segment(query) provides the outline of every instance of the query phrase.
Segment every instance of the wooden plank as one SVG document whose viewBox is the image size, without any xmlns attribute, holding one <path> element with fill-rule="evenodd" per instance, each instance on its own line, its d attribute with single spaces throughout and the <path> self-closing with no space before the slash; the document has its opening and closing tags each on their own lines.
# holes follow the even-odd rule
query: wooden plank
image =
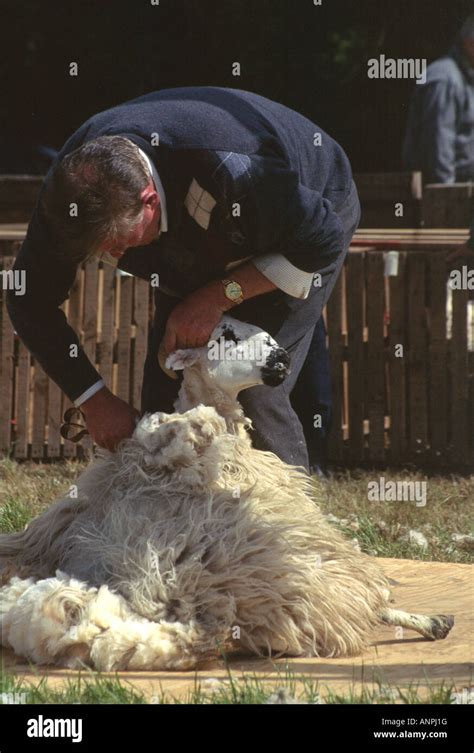
<svg viewBox="0 0 474 753">
<path fill-rule="evenodd" d="M 420 172 L 397 172 L 385 173 L 358 173 L 354 174 L 354 178 L 361 202 L 380 201 L 406 201 L 412 199 L 421 199 L 423 194 L 422 183 L 422 176 Z"/>
<path fill-rule="evenodd" d="M 10 241 L 15 240 L 19 242 L 23 242 L 26 232 L 28 225 L 27 223 L 19 223 L 9 224 L 2 223 L 0 226 L 0 255 L 4 254 L 3 253 L 3 241 Z"/>
<path fill-rule="evenodd" d="M 425 280 L 426 254 L 422 253 L 417 253 L 409 256 L 408 261 L 408 311 L 409 333 L 408 372 L 409 402 L 409 446 L 412 459 L 418 461 L 425 460 L 428 448 L 427 395 L 428 376 L 427 365 L 428 360 L 427 321 L 425 300 L 426 296 Z"/>
<path fill-rule="evenodd" d="M 24 344 L 20 340 L 18 350 L 18 360 L 16 384 L 16 437 L 14 453 L 15 459 L 25 459 L 28 455 L 28 424 L 30 416 L 29 411 L 30 382 L 31 362 L 31 354 Z"/>
<path fill-rule="evenodd" d="M 12 430 L 13 402 L 14 356 L 14 331 L 8 313 L 6 305 L 7 289 L 10 284 L 8 278 L 1 274 L 0 285 L 0 455 L 10 456 L 12 449 Z M 12 269 L 14 262 L 13 255 L 0 259 L 0 268 L 4 273 Z"/>
<path fill-rule="evenodd" d="M 376 252 L 369 252 L 366 257 L 367 271 L 367 314 L 368 336 L 368 359 L 366 404 L 367 404 L 369 424 L 369 458 L 374 461 L 382 461 L 385 457 L 385 437 L 384 428 L 385 404 L 384 336 L 384 260 L 382 255 Z"/>
<path fill-rule="evenodd" d="M 94 367 L 96 366 L 97 350 L 98 311 L 99 293 L 99 259 L 95 257 L 84 264 L 85 281 L 84 279 L 84 298 L 82 324 L 82 346 L 85 354 L 91 362 Z M 87 434 L 82 440 L 77 452 L 82 457 L 92 452 L 93 442 L 92 438 Z"/>
<path fill-rule="evenodd" d="M 67 302 L 67 318 L 68 322 L 80 339 L 81 337 L 81 325 L 82 309 L 83 291 L 85 279 L 85 274 L 81 266 L 77 272 L 75 280 L 70 290 Z M 63 440 L 62 455 L 65 458 L 72 458 L 78 456 L 77 445 L 72 442 L 67 440 Z M 62 410 L 63 412 L 72 405 L 71 401 L 64 395 Z"/>
<path fill-rule="evenodd" d="M 467 308 L 469 291 L 465 289 L 453 289 L 452 302 L 453 316 L 452 320 L 451 361 L 451 461 L 453 465 L 472 464 L 473 458 L 470 449 L 470 433 L 468 419 L 469 415 L 468 396 L 468 362 L 467 339 Z"/>
<path fill-rule="evenodd" d="M 468 378 L 469 386 L 468 384 L 469 396 L 469 407 L 468 424 L 470 428 L 470 453 L 471 463 L 474 463 L 474 351 L 470 351 L 468 354 Z"/>
<path fill-rule="evenodd" d="M 364 363 L 363 340 L 363 302 L 364 280 L 364 258 L 360 255 L 349 255 L 347 258 L 346 291 L 348 330 L 349 422 L 349 437 L 350 441 L 349 458 L 351 462 L 359 462 L 364 460 L 364 437 L 363 432 L 364 410 Z"/>
<path fill-rule="evenodd" d="M 344 398 L 343 365 L 343 350 L 344 346 L 342 328 L 343 283 L 345 274 L 345 264 L 339 276 L 326 306 L 328 342 L 328 349 L 330 362 L 331 376 L 332 411 L 331 429 L 327 438 L 328 460 L 337 463 L 343 461 L 343 447 L 342 414 Z"/>
<path fill-rule="evenodd" d="M 356 251 L 360 246 L 371 247 L 378 250 L 389 250 L 394 249 L 414 252 L 421 249 L 446 254 L 451 248 L 464 243 L 469 239 L 469 233 L 468 226 L 460 229 L 406 229 L 398 227 L 382 228 L 361 228 L 357 230 L 351 242 L 350 253 Z"/>
<path fill-rule="evenodd" d="M 130 390 L 131 336 L 132 306 L 133 298 L 133 277 L 124 275 L 119 278 L 120 285 L 119 322 L 117 356 L 118 360 L 117 379 L 117 387 L 116 394 L 119 397 L 129 403 L 131 399 Z"/>
<path fill-rule="evenodd" d="M 423 205 L 423 220 L 425 228 L 468 228 L 472 220 L 474 207 L 473 200 L 473 191 L 471 183 L 459 183 L 457 184 L 428 184 L 424 186 Z"/>
<path fill-rule="evenodd" d="M 133 342 L 132 390 L 132 404 L 137 410 L 141 410 L 141 391 L 143 380 L 143 371 L 147 349 L 149 320 L 150 285 L 147 281 L 136 277 L 134 283 L 133 323 L 135 328 L 135 336 Z"/>
<path fill-rule="evenodd" d="M 390 450 L 390 463 L 395 466 L 405 461 L 407 453 L 406 379 L 407 343 L 406 318 L 406 253 L 400 252 L 398 259 L 398 275 L 389 277 L 390 304 L 389 311 L 389 350 L 388 361 L 390 428 L 389 434 Z"/>
<path fill-rule="evenodd" d="M 38 362 L 34 360 L 33 393 L 32 435 L 32 441 L 31 454 L 32 458 L 42 459 L 45 454 L 46 403 L 47 399 L 48 383 L 48 377 Z"/>
<path fill-rule="evenodd" d="M 428 257 L 429 269 L 429 315 L 430 319 L 429 328 L 429 433 L 431 462 L 439 464 L 446 461 L 448 438 L 447 370 L 446 311 L 446 264 L 445 257 L 431 253 Z"/>
<path fill-rule="evenodd" d="M 397 241 L 409 243 L 410 248 L 417 244 L 440 245 L 461 244 L 467 240 L 469 236 L 468 226 L 458 228 L 444 227 L 403 228 L 396 224 L 393 226 L 360 228 L 355 232 L 352 245 L 359 243 L 365 239 L 371 244 L 375 241 Z M 11 254 L 10 248 L 6 251 L 3 245 L 2 240 L 23 240 L 26 233 L 27 223 L 0 223 L 0 255 Z"/>
<path fill-rule="evenodd" d="M 61 442 L 60 429 L 62 421 L 62 409 L 63 397 L 62 392 L 57 384 L 52 379 L 48 379 L 47 394 L 47 427 L 46 437 L 47 441 L 46 448 L 46 454 L 49 459 L 59 459 L 61 455 Z M 60 308 L 65 311 L 67 305 L 65 301 Z"/>
<path fill-rule="evenodd" d="M 385 228 L 392 225 L 395 229 L 419 227 L 421 222 L 421 202 L 404 200 L 398 198 L 389 202 L 373 202 L 369 204 L 362 203 L 362 213 L 359 228 Z M 400 202 L 403 206 L 402 208 L 403 214 L 399 215 L 399 206 Z"/>
<path fill-rule="evenodd" d="M 99 271 L 98 264 L 98 259 L 94 258 L 85 264 L 85 277 L 84 304 L 82 326 L 83 335 L 82 346 L 85 353 L 94 366 L 96 362 L 97 328 L 98 292 L 98 276 Z"/>
<path fill-rule="evenodd" d="M 112 390 L 113 363 L 114 325 L 116 273 L 115 269 L 109 265 L 103 265 L 102 274 L 102 298 L 100 328 L 100 336 L 98 352 L 99 364 L 99 371 L 106 385 Z"/>
<path fill-rule="evenodd" d="M 43 176 L 23 175 L 0 175 L 0 223 L 24 222 L 28 220 L 35 206 L 40 188 L 43 181 Z"/>
<path fill-rule="evenodd" d="M 48 379 L 47 406 L 47 457 L 52 459 L 60 458 L 60 452 L 61 441 L 60 433 L 60 428 L 62 421 L 62 415 L 61 411 L 62 405 L 62 393 L 58 385 L 52 379 Z"/>
</svg>

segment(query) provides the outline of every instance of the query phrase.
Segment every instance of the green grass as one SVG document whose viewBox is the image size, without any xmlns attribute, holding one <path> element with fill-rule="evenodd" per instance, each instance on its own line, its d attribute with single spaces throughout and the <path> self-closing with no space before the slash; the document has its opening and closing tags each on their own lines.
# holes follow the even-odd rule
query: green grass
<svg viewBox="0 0 474 753">
<path fill-rule="evenodd" d="M 419 472 L 397 471 L 349 471 L 333 476 L 329 482 L 315 484 L 315 495 L 323 512 L 332 514 L 341 520 L 334 524 L 350 538 L 357 538 L 362 551 L 375 556 L 464 563 L 472 563 L 474 553 L 457 548 L 451 539 L 452 533 L 472 534 L 474 530 L 473 522 L 474 476 L 462 477 L 427 476 Z M 427 498 L 425 506 L 416 506 L 415 502 L 405 501 L 374 502 L 368 499 L 368 483 L 377 480 L 383 475 L 386 480 L 401 481 L 427 481 Z M 404 535 L 411 529 L 423 533 L 428 541 L 428 548 L 424 550 L 403 540 Z"/>
<path fill-rule="evenodd" d="M 353 686 L 345 693 L 335 692 L 308 675 L 297 675 L 291 672 L 286 665 L 279 665 L 275 676 L 267 679 L 251 674 L 235 678 L 227 667 L 227 678 L 217 680 L 215 689 L 207 689 L 195 674 L 193 688 L 178 698 L 165 691 L 152 695 L 137 688 L 130 682 L 118 676 L 104 676 L 97 672 L 87 671 L 75 677 L 66 678 L 62 687 L 50 687 L 46 677 L 39 678 L 37 683 L 0 670 L 0 704 L 3 693 L 12 694 L 24 693 L 23 699 L 28 704 L 226 704 L 236 705 L 267 703 L 272 696 L 279 695 L 285 703 L 330 704 L 418 704 L 422 703 L 443 704 L 452 704 L 454 686 L 443 683 L 435 686 L 424 686 L 413 684 L 406 687 L 398 687 L 387 685 L 376 679 L 362 688 Z"/>
<path fill-rule="evenodd" d="M 67 461 L 55 464 L 44 464 L 31 462 L 19 463 L 9 459 L 1 459 L 0 464 L 0 533 L 7 533 L 20 530 L 27 524 L 29 520 L 37 515 L 43 510 L 61 494 L 68 490 L 70 484 L 74 483 L 78 475 L 85 465 L 72 461 Z"/>
</svg>

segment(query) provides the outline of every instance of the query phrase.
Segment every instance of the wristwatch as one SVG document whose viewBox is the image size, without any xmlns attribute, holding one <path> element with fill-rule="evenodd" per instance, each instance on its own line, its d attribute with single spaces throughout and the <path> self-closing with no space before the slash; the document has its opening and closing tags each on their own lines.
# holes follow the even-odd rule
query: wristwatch
<svg viewBox="0 0 474 753">
<path fill-rule="evenodd" d="M 225 296 L 231 301 L 236 304 L 242 303 L 244 299 L 241 285 L 237 282 L 229 279 L 224 279 L 220 281 L 223 283 Z"/>
</svg>

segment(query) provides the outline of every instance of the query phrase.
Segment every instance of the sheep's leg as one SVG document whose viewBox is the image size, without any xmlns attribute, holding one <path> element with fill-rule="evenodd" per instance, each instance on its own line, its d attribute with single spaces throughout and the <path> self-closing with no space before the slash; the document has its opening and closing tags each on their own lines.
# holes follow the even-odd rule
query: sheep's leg
<svg viewBox="0 0 474 753">
<path fill-rule="evenodd" d="M 384 624 L 403 627 L 411 629 L 421 634 L 426 638 L 433 640 L 443 639 L 447 636 L 454 624 L 454 616 L 450 615 L 427 615 L 413 614 L 400 610 L 386 608 L 379 613 L 381 620 Z"/>
</svg>

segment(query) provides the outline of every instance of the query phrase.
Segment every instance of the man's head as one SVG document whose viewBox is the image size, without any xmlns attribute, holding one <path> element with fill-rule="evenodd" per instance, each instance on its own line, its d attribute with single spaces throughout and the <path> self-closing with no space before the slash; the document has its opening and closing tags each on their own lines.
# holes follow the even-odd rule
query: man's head
<svg viewBox="0 0 474 753">
<path fill-rule="evenodd" d="M 121 136 L 102 136 L 87 143 L 64 157 L 54 170 L 49 180 L 42 198 L 42 208 L 49 226 L 57 243 L 58 252 L 72 261 L 79 262 L 98 252 L 107 252 L 119 257 L 127 248 L 148 244 L 158 236 L 161 215 L 160 200 L 147 166 L 135 144 Z"/>
<path fill-rule="evenodd" d="M 474 68 L 474 14 L 471 14 L 466 20 L 460 30 L 460 43 L 463 51 L 470 65 Z"/>
</svg>

